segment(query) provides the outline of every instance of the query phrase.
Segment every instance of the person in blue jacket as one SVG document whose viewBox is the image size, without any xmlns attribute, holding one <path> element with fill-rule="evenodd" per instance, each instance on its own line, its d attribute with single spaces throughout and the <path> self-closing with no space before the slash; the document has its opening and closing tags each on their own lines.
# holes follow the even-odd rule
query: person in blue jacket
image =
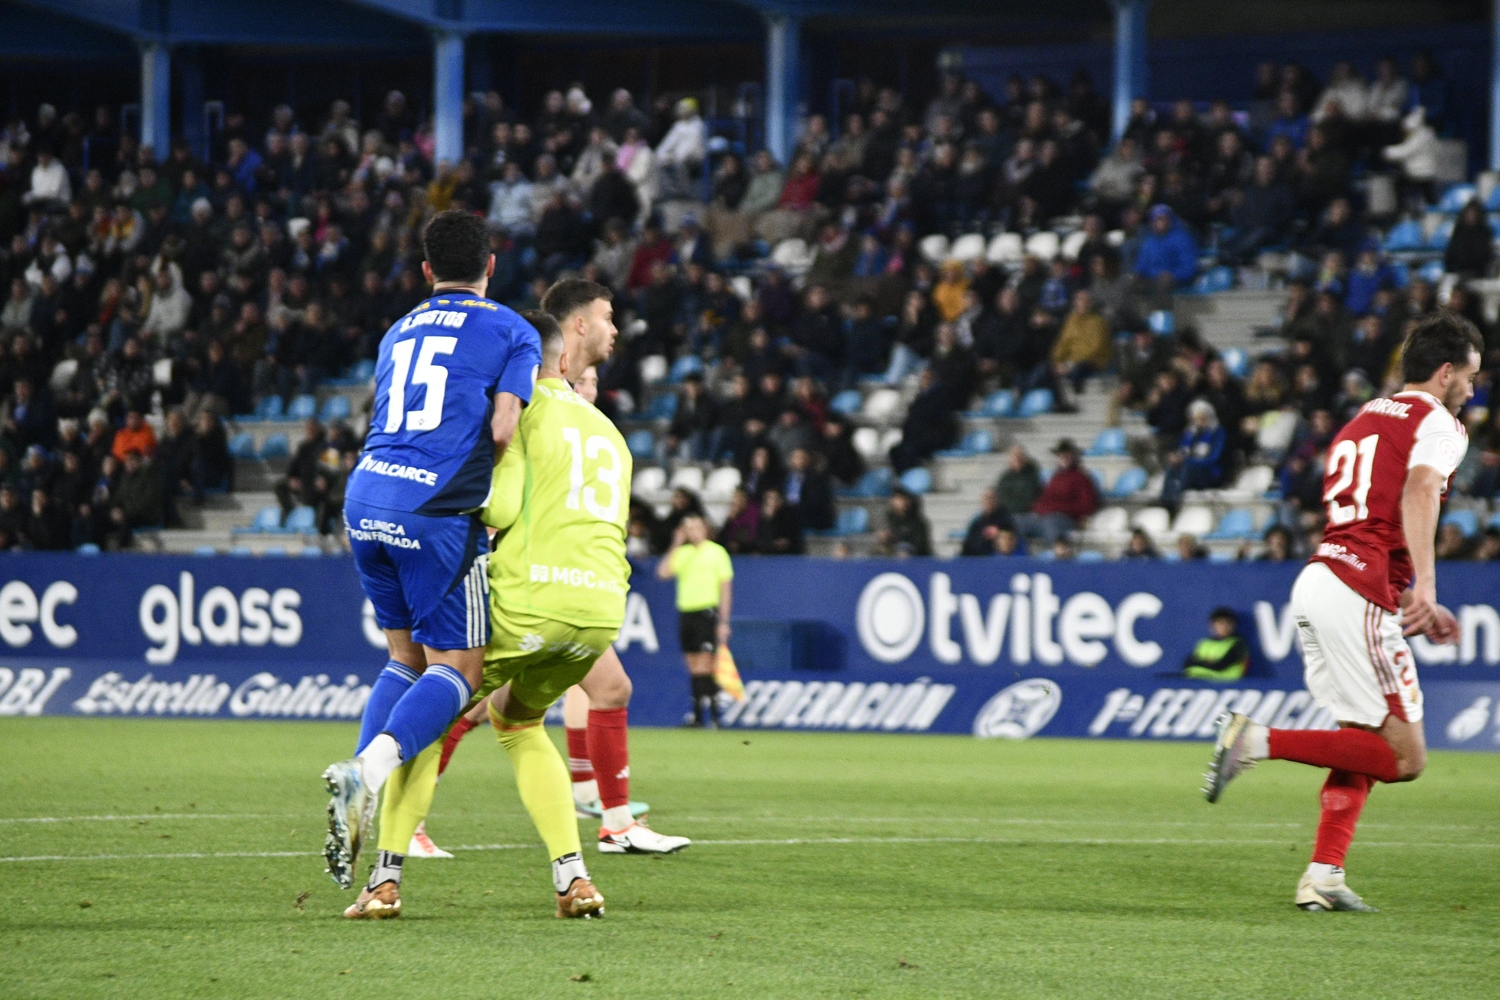
<svg viewBox="0 0 1500 1000">
<path fill-rule="evenodd" d="M 1149 231 L 1142 239 L 1135 263 L 1135 273 L 1141 282 L 1160 294 L 1168 294 L 1175 288 L 1190 285 L 1198 273 L 1198 247 L 1194 237 L 1167 205 L 1157 205 L 1150 210 Z"/>
</svg>

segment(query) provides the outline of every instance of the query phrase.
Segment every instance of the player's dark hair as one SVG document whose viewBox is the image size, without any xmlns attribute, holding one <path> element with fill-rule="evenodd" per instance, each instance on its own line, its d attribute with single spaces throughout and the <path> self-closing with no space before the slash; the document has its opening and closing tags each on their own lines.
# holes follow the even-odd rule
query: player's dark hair
<svg viewBox="0 0 1500 1000">
<path fill-rule="evenodd" d="M 543 310 L 524 310 L 520 315 L 537 330 L 541 341 L 541 350 L 544 361 L 560 357 L 564 349 L 562 330 L 557 320 L 549 313 Z"/>
<path fill-rule="evenodd" d="M 1467 364 L 1471 352 L 1484 353 L 1484 340 L 1473 323 L 1461 315 L 1445 309 L 1421 320 L 1407 337 L 1402 348 L 1401 363 L 1403 380 L 1407 383 L 1421 383 L 1427 381 L 1445 364 L 1452 363 L 1456 368 Z"/>
<path fill-rule="evenodd" d="M 1211 621 L 1226 620 L 1233 624 L 1237 624 L 1238 620 L 1237 613 L 1231 608 L 1227 606 L 1218 606 L 1210 613 L 1209 620 Z"/>
<path fill-rule="evenodd" d="M 594 301 L 600 299 L 612 302 L 613 294 L 609 288 L 596 282 L 580 278 L 566 278 L 555 283 L 543 294 L 540 307 L 560 322 L 574 312 L 587 306 Z"/>
<path fill-rule="evenodd" d="M 484 219 L 465 211 L 450 210 L 437 213 L 427 225 L 423 234 L 423 245 L 427 261 L 437 282 L 475 282 L 484 279 L 490 252 L 489 234 Z"/>
</svg>

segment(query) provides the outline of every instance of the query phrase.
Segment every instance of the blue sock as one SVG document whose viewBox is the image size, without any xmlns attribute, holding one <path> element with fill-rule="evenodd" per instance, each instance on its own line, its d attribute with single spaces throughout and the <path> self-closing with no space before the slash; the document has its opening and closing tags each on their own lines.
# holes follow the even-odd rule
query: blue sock
<svg viewBox="0 0 1500 1000">
<path fill-rule="evenodd" d="M 365 749 L 371 740 L 383 730 L 393 708 L 416 681 L 419 675 L 415 670 L 394 660 L 389 660 L 372 687 L 362 714 L 361 726 L 356 751 L 356 756 Z"/>
<path fill-rule="evenodd" d="M 411 761 L 423 750 L 440 738 L 468 702 L 472 694 L 469 684 L 460 673 L 448 665 L 432 664 L 400 699 L 391 712 L 382 731 L 391 735 L 400 746 L 403 761 Z"/>
</svg>

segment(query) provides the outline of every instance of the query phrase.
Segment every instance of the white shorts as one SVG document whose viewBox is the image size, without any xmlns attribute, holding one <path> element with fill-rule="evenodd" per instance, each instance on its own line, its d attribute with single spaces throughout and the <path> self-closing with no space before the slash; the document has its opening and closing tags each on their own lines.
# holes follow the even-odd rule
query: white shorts
<svg viewBox="0 0 1500 1000">
<path fill-rule="evenodd" d="M 1304 658 L 1306 687 L 1318 703 L 1332 712 L 1336 720 L 1378 728 L 1393 713 L 1411 723 L 1423 719 L 1422 698 L 1414 658 L 1402 632 L 1399 616 L 1373 603 L 1347 585 L 1325 563 L 1311 562 L 1301 571 L 1292 589 L 1291 604 Z"/>
</svg>

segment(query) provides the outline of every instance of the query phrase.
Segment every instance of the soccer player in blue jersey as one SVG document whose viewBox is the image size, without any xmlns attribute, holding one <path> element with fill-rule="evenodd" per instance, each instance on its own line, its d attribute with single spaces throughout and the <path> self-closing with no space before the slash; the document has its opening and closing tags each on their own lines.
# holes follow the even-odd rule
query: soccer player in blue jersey
<svg viewBox="0 0 1500 1000">
<path fill-rule="evenodd" d="M 513 310 L 483 297 L 494 264 L 484 220 L 463 211 L 437 213 L 425 229 L 423 271 L 434 293 L 392 326 L 381 341 L 375 376 L 375 405 L 363 452 L 347 483 L 344 518 L 361 585 L 388 640 L 389 661 L 373 686 L 365 708 L 355 758 L 332 765 L 323 773 L 329 793 L 329 830 L 324 852 L 330 874 L 341 887 L 352 887 L 357 856 L 369 833 L 382 785 L 396 768 L 442 737 L 481 680 L 489 628 L 485 529 L 475 512 L 486 504 L 495 466 L 515 431 L 522 406 L 529 401 L 541 357 L 538 332 Z"/>
</svg>

